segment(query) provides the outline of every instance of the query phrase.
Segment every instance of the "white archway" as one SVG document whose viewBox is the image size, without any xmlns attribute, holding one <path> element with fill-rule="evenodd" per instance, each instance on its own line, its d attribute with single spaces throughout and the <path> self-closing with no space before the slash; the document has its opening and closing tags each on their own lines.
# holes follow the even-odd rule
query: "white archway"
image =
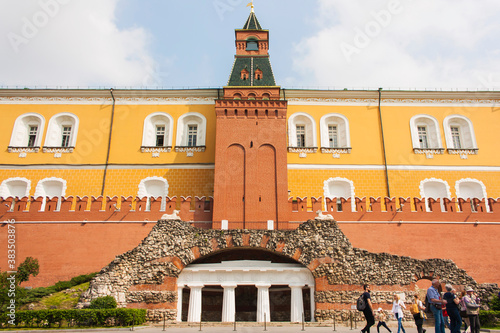
<svg viewBox="0 0 500 333">
<path fill-rule="evenodd" d="M 436 199 L 441 198 L 441 210 L 444 211 L 444 203 L 442 199 L 445 198 L 451 199 L 451 195 L 450 188 L 447 182 L 443 180 L 434 178 L 429 178 L 431 179 L 426 179 L 421 181 L 419 188 L 420 188 L 420 194 L 422 198 L 425 198 L 426 206 L 426 211 L 430 211 L 428 199 L 431 198 Z"/>
<path fill-rule="evenodd" d="M 151 202 L 150 201 L 151 197 L 156 198 L 160 197 L 162 198 L 160 211 L 165 211 L 166 207 L 166 197 L 168 196 L 168 192 L 169 184 L 165 178 L 154 176 L 156 177 L 148 177 L 140 181 L 138 188 L 138 197 L 141 198 L 146 197 L 148 198 L 146 206 L 146 210 L 149 211 L 151 206 Z"/>
<path fill-rule="evenodd" d="M 457 198 L 469 199 L 473 199 L 475 198 L 480 200 L 489 198 L 487 196 L 486 187 L 483 182 L 476 179 L 467 178 L 465 179 L 461 179 L 456 182 L 455 186 L 456 194 Z M 489 213 L 490 210 L 489 205 L 486 202 L 486 208 Z M 472 206 L 472 209 L 476 209 L 478 207 Z"/>
<path fill-rule="evenodd" d="M 346 199 L 351 198 L 351 209 L 353 212 L 356 210 L 355 205 L 355 195 L 353 181 L 346 178 L 334 177 L 324 181 L 324 198 L 332 198 L 336 197 L 337 199 L 338 210 L 341 209 L 340 202 L 340 198 Z M 326 206 L 326 199 L 325 201 L 325 208 Z"/>
<path fill-rule="evenodd" d="M 43 197 L 42 205 L 40 209 L 43 211 L 45 210 L 46 201 L 46 197 L 53 198 L 58 196 L 58 201 L 56 210 L 59 211 L 61 203 L 61 199 L 65 194 L 67 188 L 67 184 L 66 180 L 60 178 L 52 177 L 50 178 L 46 178 L 39 181 L 36 187 L 34 197 L 36 198 Z"/>
<path fill-rule="evenodd" d="M 314 118 L 310 115 L 306 113 L 302 112 L 292 114 L 288 120 L 288 131 L 289 147 L 302 147 L 304 148 L 317 147 L 316 128 L 316 124 Z M 299 142 L 298 139 L 297 126 L 302 126 L 303 134 L 299 133 L 299 135 L 303 135 L 303 143 Z"/>
<path fill-rule="evenodd" d="M 10 142 L 8 147 L 41 147 L 42 138 L 45 124 L 45 119 L 43 116 L 36 113 L 27 113 L 20 116 L 16 119 L 12 133 Z"/>
</svg>

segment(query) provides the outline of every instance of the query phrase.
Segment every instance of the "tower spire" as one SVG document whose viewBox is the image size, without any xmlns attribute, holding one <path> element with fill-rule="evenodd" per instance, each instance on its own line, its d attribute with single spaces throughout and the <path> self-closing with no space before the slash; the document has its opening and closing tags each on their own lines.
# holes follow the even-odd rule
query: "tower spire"
<svg viewBox="0 0 500 333">
<path fill-rule="evenodd" d="M 251 2 L 247 5 L 248 6 L 246 7 L 251 6 L 251 13 L 255 13 L 254 8 L 253 0 L 251 0 Z"/>
</svg>

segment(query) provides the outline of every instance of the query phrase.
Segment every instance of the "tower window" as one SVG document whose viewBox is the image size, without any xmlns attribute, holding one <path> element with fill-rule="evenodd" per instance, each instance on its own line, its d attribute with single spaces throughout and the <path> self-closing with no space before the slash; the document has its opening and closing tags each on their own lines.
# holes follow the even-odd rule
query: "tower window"
<svg viewBox="0 0 500 333">
<path fill-rule="evenodd" d="M 165 143 L 165 125 L 157 125 L 156 128 L 156 146 L 159 147 L 163 147 Z"/>
<path fill-rule="evenodd" d="M 70 141 L 72 129 L 72 127 L 68 125 L 62 127 L 62 140 L 61 147 L 69 147 L 71 141 Z"/>
<path fill-rule="evenodd" d="M 246 46 L 246 51 L 257 51 L 259 50 L 258 43 L 256 40 L 248 40 Z"/>
<path fill-rule="evenodd" d="M 332 148 L 338 147 L 338 133 L 337 126 L 331 125 L 328 126 L 329 143 L 329 147 Z"/>
<path fill-rule="evenodd" d="M 263 74 L 262 70 L 258 69 L 256 69 L 255 74 L 255 79 L 257 80 L 261 80 L 263 78 Z"/>
<path fill-rule="evenodd" d="M 197 136 L 198 126 L 196 125 L 188 125 L 188 144 L 186 144 L 190 147 L 195 147 L 197 143 Z"/>
<path fill-rule="evenodd" d="M 241 72 L 241 79 L 243 80 L 247 80 L 249 78 L 249 74 L 248 70 L 244 69 Z"/>
<path fill-rule="evenodd" d="M 30 125 L 29 127 L 28 146 L 29 147 L 33 147 L 35 146 L 38 130 L 38 126 L 34 125 Z"/>
<path fill-rule="evenodd" d="M 452 126 L 450 129 L 452 138 L 453 146 L 456 149 L 461 149 L 461 145 L 460 132 L 459 127 Z"/>
<path fill-rule="evenodd" d="M 297 125 L 296 127 L 297 143 L 297 147 L 305 147 L 305 126 L 303 125 Z"/>
<path fill-rule="evenodd" d="M 425 149 L 426 149 L 429 147 L 428 143 L 427 128 L 424 126 L 418 126 L 418 135 L 420 146 L 420 148 Z"/>
</svg>

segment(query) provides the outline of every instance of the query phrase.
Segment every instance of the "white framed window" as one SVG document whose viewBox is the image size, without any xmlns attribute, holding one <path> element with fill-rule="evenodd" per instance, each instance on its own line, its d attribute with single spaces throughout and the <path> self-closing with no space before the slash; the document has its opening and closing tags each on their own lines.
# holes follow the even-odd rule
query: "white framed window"
<svg viewBox="0 0 500 333">
<path fill-rule="evenodd" d="M 161 112 L 157 112 L 147 116 L 144 121 L 143 132 L 142 147 L 172 147 L 173 119 L 169 114 Z"/>
<path fill-rule="evenodd" d="M 471 207 L 472 211 L 477 211 L 477 207 L 472 204 L 472 199 L 478 199 L 480 200 L 489 198 L 487 196 L 486 187 L 483 182 L 476 179 L 467 178 L 465 179 L 461 179 L 456 182 L 455 186 L 456 194 L 457 198 L 467 199 L 471 199 Z M 490 209 L 489 204 L 486 204 L 486 209 L 488 213 Z"/>
<path fill-rule="evenodd" d="M 197 145 L 198 127 L 198 125 L 194 124 L 189 124 L 188 127 L 188 141 L 187 146 L 190 147 L 196 147 Z"/>
<path fill-rule="evenodd" d="M 55 115 L 49 120 L 45 142 L 44 147 L 48 148 L 65 147 L 63 148 L 75 147 L 77 137 L 79 121 L 78 117 L 76 115 L 69 113 L 61 113 Z"/>
<path fill-rule="evenodd" d="M 70 146 L 72 131 L 72 126 L 70 125 L 63 125 L 62 128 L 62 140 L 61 147 L 68 147 Z"/>
<path fill-rule="evenodd" d="M 443 122 L 443 126 L 445 134 L 446 144 L 448 149 L 477 149 L 477 145 L 474 131 L 472 123 L 469 119 L 463 116 L 459 115 L 452 115 L 445 118 Z"/>
<path fill-rule="evenodd" d="M 61 203 L 61 199 L 65 194 L 67 188 L 67 184 L 66 180 L 60 178 L 52 177 L 50 178 L 46 178 L 39 181 L 36 187 L 34 197 L 36 198 L 43 197 L 42 205 L 41 207 L 41 211 L 45 210 L 46 201 L 46 197 L 52 198 L 57 197 L 58 201 L 56 211 L 60 210 Z"/>
<path fill-rule="evenodd" d="M 343 198 L 346 199 L 351 198 L 351 209 L 353 212 L 356 210 L 355 205 L 355 195 L 353 181 L 346 178 L 334 177 L 324 181 L 324 198 L 337 198 L 337 211 L 342 211 L 341 200 L 339 199 Z M 326 199 L 325 201 L 325 208 L 326 206 Z"/>
<path fill-rule="evenodd" d="M 350 148 L 350 136 L 349 121 L 344 115 L 333 113 L 323 116 L 320 121 L 321 148 Z"/>
<path fill-rule="evenodd" d="M 300 113 L 295 113 L 289 117 L 288 122 L 288 131 L 289 147 L 317 147 L 316 128 L 315 119 L 306 113 L 298 112 Z"/>
<path fill-rule="evenodd" d="M 306 134 L 305 129 L 305 125 L 296 125 L 297 146 L 298 147 L 305 147 L 305 136 Z"/>
<path fill-rule="evenodd" d="M 45 121 L 44 117 L 38 114 L 34 113 L 28 113 L 20 116 L 16 119 L 10 141 L 9 147 L 27 147 L 32 148 L 41 146 L 43 131 L 45 125 Z"/>
<path fill-rule="evenodd" d="M 149 211 L 151 207 L 151 198 L 156 199 L 160 197 L 162 198 L 161 205 L 161 211 L 165 211 L 166 207 L 166 198 L 168 195 L 168 191 L 169 185 L 166 179 L 161 177 L 148 177 L 140 181 L 138 188 L 138 197 L 142 199 L 142 198 L 147 197 L 146 211 Z"/>
<path fill-rule="evenodd" d="M 165 127 L 166 129 L 165 125 L 157 125 L 156 128 L 156 147 L 163 147 L 165 144 L 165 136 L 166 134 Z"/>
<path fill-rule="evenodd" d="M 427 127 L 425 126 L 418 126 L 417 128 L 418 132 L 419 146 L 419 148 L 426 149 L 430 148 L 429 147 L 427 131 Z"/>
<path fill-rule="evenodd" d="M 437 121 L 434 117 L 427 115 L 417 115 L 412 117 L 410 121 L 410 128 L 411 132 L 412 144 L 414 149 L 443 149 L 439 126 Z"/>
<path fill-rule="evenodd" d="M 205 146 L 206 138 L 206 119 L 201 113 L 191 112 L 179 117 L 177 125 L 176 146 L 183 147 L 196 147 Z"/>
<path fill-rule="evenodd" d="M 420 194 L 422 198 L 425 198 L 426 207 L 426 211 L 430 211 L 430 208 L 428 199 L 430 198 L 437 199 L 441 199 L 441 210 L 445 212 L 443 198 L 451 198 L 450 188 L 447 182 L 443 180 L 434 178 L 429 178 L 431 179 L 426 179 L 421 181 L 419 188 L 420 188 Z"/>
</svg>

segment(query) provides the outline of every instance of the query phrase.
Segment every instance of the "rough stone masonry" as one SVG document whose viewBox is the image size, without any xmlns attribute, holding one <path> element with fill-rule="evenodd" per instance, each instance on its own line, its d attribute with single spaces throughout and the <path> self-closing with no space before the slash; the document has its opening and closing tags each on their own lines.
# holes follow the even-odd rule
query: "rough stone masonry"
<svg viewBox="0 0 500 333">
<path fill-rule="evenodd" d="M 373 286 L 373 301 L 378 306 L 389 305 L 395 292 L 403 292 L 410 296 L 415 292 L 415 283 L 421 279 L 440 278 L 443 283 L 450 283 L 456 286 L 472 286 L 478 290 L 480 294 L 498 292 L 498 285 L 478 285 L 464 270 L 457 267 L 451 260 L 439 259 L 420 260 L 383 253 L 372 253 L 352 246 L 334 220 L 310 220 L 302 224 L 295 230 L 207 230 L 194 228 L 189 223 L 178 220 L 160 220 L 145 239 L 134 249 L 118 256 L 93 279 L 87 292 L 82 295 L 78 307 L 86 307 L 92 299 L 102 296 L 111 295 L 115 297 L 120 307 L 135 307 L 148 309 L 148 320 L 153 321 L 162 319 L 164 312 L 168 320 L 175 320 L 177 311 L 177 291 L 176 280 L 183 268 L 197 259 L 217 253 L 222 250 L 249 248 L 271 252 L 291 258 L 309 268 L 315 279 L 316 320 L 326 320 L 335 315 L 339 320 L 345 320 L 350 308 L 361 292 L 362 285 L 367 283 Z"/>
</svg>

